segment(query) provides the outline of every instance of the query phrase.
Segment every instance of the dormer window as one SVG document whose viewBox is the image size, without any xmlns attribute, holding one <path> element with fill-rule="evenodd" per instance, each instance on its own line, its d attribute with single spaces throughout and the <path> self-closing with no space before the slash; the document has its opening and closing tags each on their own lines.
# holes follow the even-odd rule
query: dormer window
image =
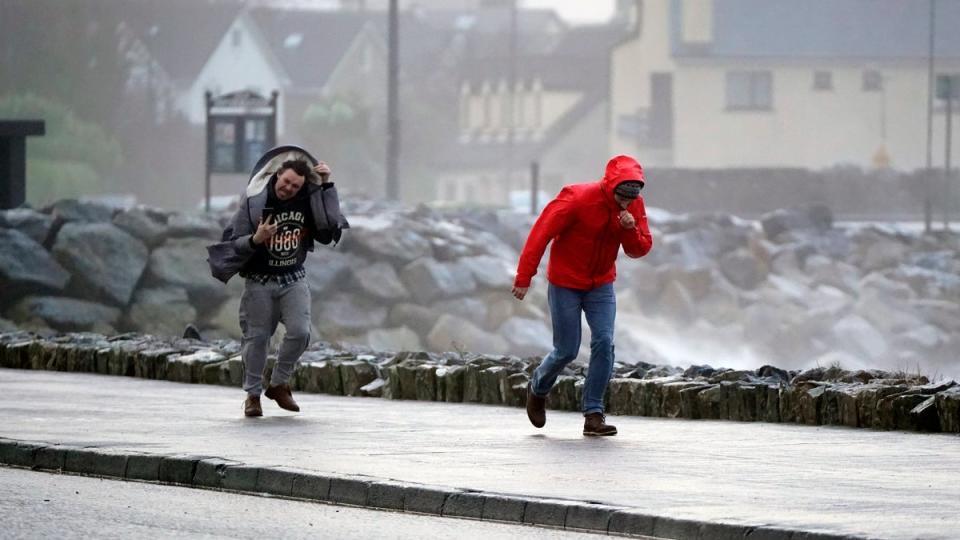
<svg viewBox="0 0 960 540">
<path fill-rule="evenodd" d="M 833 90 L 832 72 L 828 71 L 815 71 L 813 75 L 813 89 L 817 91 L 828 91 Z"/>
<path fill-rule="evenodd" d="M 865 92 L 877 92 L 882 90 L 882 74 L 877 70 L 868 70 L 863 72 L 862 89 Z"/>
</svg>

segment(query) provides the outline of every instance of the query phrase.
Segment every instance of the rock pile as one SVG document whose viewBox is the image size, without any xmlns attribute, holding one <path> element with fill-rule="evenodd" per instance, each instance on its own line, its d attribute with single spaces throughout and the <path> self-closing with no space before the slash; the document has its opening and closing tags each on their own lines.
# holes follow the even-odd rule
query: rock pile
<svg viewBox="0 0 960 540">
<path fill-rule="evenodd" d="M 641 311 L 646 325 L 659 318 L 673 322 L 669 338 L 679 342 L 698 340 L 716 344 L 716 359 L 704 354 L 692 363 L 724 364 L 724 350 L 746 344 L 755 357 L 783 367 L 840 366 L 859 369 L 880 368 L 954 376 L 960 375 L 960 236 L 953 234 L 926 235 L 906 232 L 888 226 L 836 225 L 826 207 L 781 210 L 765 215 L 757 224 L 722 215 L 654 216 L 656 247 L 647 258 L 622 264 L 620 273 L 633 291 L 633 305 L 625 305 L 625 312 Z"/>
<path fill-rule="evenodd" d="M 825 207 L 774 211 L 755 222 L 724 215 L 673 215 L 649 209 L 656 247 L 647 258 L 619 260 L 617 358 L 625 362 L 728 365 L 741 368 L 769 364 L 792 369 L 839 366 L 849 369 L 879 368 L 960 377 L 960 235 L 907 233 L 884 226 L 838 226 Z M 516 302 L 509 294 L 517 257 L 533 218 L 504 211 L 412 209 L 360 201 L 344 208 L 354 227 L 337 248 L 320 247 L 307 261 L 308 281 L 313 295 L 314 337 L 330 342 L 367 346 L 377 350 L 451 351 L 520 356 L 545 354 L 552 347 L 542 270 L 526 302 Z M 0 331 L 29 330 L 48 336 L 61 332 L 136 332 L 166 336 L 180 335 L 186 323 L 195 323 L 208 338 L 239 338 L 237 311 L 243 283 L 236 278 L 226 287 L 208 275 L 205 246 L 217 239 L 228 216 L 170 212 L 140 207 L 122 209 L 67 200 L 40 211 L 21 209 L 0 212 Z M 749 353 L 746 360 L 738 360 L 736 351 Z"/>
</svg>

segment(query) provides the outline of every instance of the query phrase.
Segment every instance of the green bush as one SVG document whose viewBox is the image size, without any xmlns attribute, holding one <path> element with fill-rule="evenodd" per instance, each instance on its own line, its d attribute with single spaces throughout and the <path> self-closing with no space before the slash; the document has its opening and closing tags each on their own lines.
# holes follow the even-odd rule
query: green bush
<svg viewBox="0 0 960 540">
<path fill-rule="evenodd" d="M 43 137 L 29 138 L 27 145 L 27 201 L 36 206 L 41 206 L 62 198 L 105 193 L 116 187 L 111 179 L 116 170 L 123 163 L 121 145 L 98 125 L 80 120 L 66 105 L 30 94 L 0 97 L 0 119 L 39 119 L 45 121 L 46 133 Z"/>
</svg>

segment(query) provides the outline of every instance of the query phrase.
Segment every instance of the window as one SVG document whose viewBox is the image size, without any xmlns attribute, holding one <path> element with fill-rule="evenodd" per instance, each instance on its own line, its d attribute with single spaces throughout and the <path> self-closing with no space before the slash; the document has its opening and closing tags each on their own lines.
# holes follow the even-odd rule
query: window
<svg viewBox="0 0 960 540">
<path fill-rule="evenodd" d="M 214 139 L 213 162 L 213 170 L 220 172 L 234 172 L 236 165 L 236 125 L 234 119 L 226 119 L 224 120 L 216 120 L 214 124 Z"/>
<path fill-rule="evenodd" d="M 813 89 L 819 91 L 826 91 L 833 90 L 832 76 L 832 72 L 828 71 L 815 71 L 813 75 Z"/>
<path fill-rule="evenodd" d="M 742 72 L 728 72 L 726 79 L 726 102 L 728 110 L 772 110 L 772 73 L 765 71 L 744 71 Z"/>
<path fill-rule="evenodd" d="M 862 85 L 862 90 L 866 92 L 874 92 L 882 90 L 882 76 L 880 72 L 876 70 L 868 70 L 863 72 Z"/>
<path fill-rule="evenodd" d="M 245 140 L 244 157 L 246 162 L 243 166 L 247 169 L 252 169 L 261 155 L 267 151 L 267 119 L 247 119 L 245 122 L 244 136 Z"/>
</svg>

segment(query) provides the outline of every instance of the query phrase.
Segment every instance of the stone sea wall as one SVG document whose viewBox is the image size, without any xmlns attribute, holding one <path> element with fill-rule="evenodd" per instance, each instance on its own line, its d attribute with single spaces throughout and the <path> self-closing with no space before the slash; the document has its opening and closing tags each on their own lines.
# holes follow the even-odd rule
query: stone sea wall
<svg viewBox="0 0 960 540">
<path fill-rule="evenodd" d="M 617 364 L 606 399 L 609 414 L 695 419 L 777 422 L 915 431 L 960 433 L 960 386 L 952 380 L 930 381 L 925 377 L 870 370 L 848 371 L 837 368 L 816 368 L 798 373 L 766 365 L 752 372 L 696 366 L 684 370 L 669 366 Z M 326 343 L 314 343 L 304 354 L 291 382 L 295 391 L 334 395 L 513 406 L 523 407 L 526 385 L 539 359 L 450 352 L 446 353 L 408 352 L 391 353 L 364 348 L 339 348 Z M 80 332 L 45 339 L 30 332 L 0 333 L 0 368 L 80 372 L 237 387 L 239 392 L 243 369 L 237 341 L 224 340 L 208 343 L 187 339 L 171 340 L 136 334 L 109 336 Z M 578 410 L 585 372 L 581 367 L 572 366 L 559 379 L 548 400 L 549 409 Z M 526 422 L 519 410 L 517 422 Z"/>
</svg>

